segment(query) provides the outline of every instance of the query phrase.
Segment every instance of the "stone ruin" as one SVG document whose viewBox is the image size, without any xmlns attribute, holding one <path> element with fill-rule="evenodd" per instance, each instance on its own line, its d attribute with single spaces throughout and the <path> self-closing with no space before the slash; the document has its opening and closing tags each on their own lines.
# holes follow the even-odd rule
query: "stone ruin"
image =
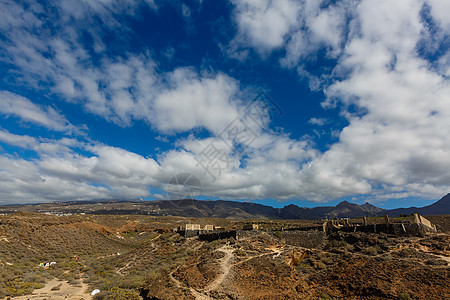
<svg viewBox="0 0 450 300">
<path fill-rule="evenodd" d="M 427 233 L 437 231 L 435 226 L 428 220 L 419 214 L 415 214 L 407 218 L 399 221 L 399 219 L 391 220 L 388 215 L 385 215 L 382 222 L 369 222 L 367 218 L 363 216 L 362 223 L 351 223 L 350 219 L 333 220 L 329 220 L 325 222 L 320 226 L 289 228 L 281 229 L 281 235 L 287 244 L 309 248 L 317 248 L 328 235 L 337 232 L 351 232 L 380 233 L 393 234 L 399 236 L 423 236 Z M 259 229 L 256 224 L 245 224 L 241 230 L 224 230 L 223 228 L 212 225 L 206 225 L 202 228 L 200 224 L 186 224 L 175 229 L 175 231 L 186 238 L 198 236 L 200 240 L 212 241 L 218 239 L 233 238 L 238 239 L 253 236 L 260 233 Z"/>
<path fill-rule="evenodd" d="M 246 224 L 244 224 L 242 228 L 242 230 L 259 230 L 259 226 L 258 224 L 248 223 Z"/>
<path fill-rule="evenodd" d="M 200 224 L 185 224 L 184 226 L 180 226 L 174 229 L 174 231 L 187 238 L 192 237 L 198 236 L 200 240 L 205 240 L 209 241 L 226 238 L 232 237 L 236 238 L 236 230 L 226 231 L 222 227 L 211 225 L 206 225 L 202 228 Z"/>
<path fill-rule="evenodd" d="M 437 231 L 436 226 L 432 224 L 429 220 L 418 214 L 415 214 L 401 220 L 397 219 L 391 220 L 386 214 L 381 222 L 375 223 L 374 221 L 370 222 L 365 216 L 362 223 L 351 223 L 350 219 L 330 220 L 324 222 L 322 226 L 317 226 L 294 228 L 285 229 L 280 232 L 286 243 L 295 246 L 301 246 L 305 248 L 317 248 L 327 236 L 335 232 L 349 232 L 382 233 L 391 234 L 399 236 L 424 236 L 425 234 Z"/>
<path fill-rule="evenodd" d="M 355 232 L 378 233 L 394 234 L 401 236 L 422 236 L 430 232 L 436 232 L 437 230 L 435 225 L 434 225 L 428 220 L 422 216 L 416 213 L 401 222 L 395 222 L 391 221 L 388 215 L 385 215 L 383 223 L 377 223 L 369 224 L 367 218 L 363 216 L 363 224 L 350 224 L 347 219 L 340 222 L 337 220 L 329 220 L 323 223 L 323 231 L 327 234 L 340 231 L 345 232 Z"/>
</svg>

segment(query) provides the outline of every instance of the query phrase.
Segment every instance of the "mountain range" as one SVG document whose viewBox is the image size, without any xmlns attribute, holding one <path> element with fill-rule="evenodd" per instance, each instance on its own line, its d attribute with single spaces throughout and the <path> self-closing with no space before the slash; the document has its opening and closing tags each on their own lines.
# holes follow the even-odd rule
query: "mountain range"
<svg viewBox="0 0 450 300">
<path fill-rule="evenodd" d="M 275 208 L 260 204 L 220 200 L 212 201 L 208 200 L 204 201 L 200 200 L 189 199 L 174 201 L 159 201 L 153 202 L 153 205 L 157 205 L 161 211 L 170 212 L 171 215 L 195 217 L 212 217 L 223 218 L 246 219 L 312 219 L 335 218 L 352 218 L 364 216 L 383 215 L 387 214 L 393 217 L 401 215 L 408 215 L 412 213 L 418 213 L 422 215 L 433 215 L 450 214 L 450 193 L 431 205 L 419 208 L 415 207 L 388 210 L 380 208 L 368 203 L 361 205 L 351 203 L 344 201 L 335 206 L 330 206 L 307 208 L 291 204 L 282 208 Z"/>
<path fill-rule="evenodd" d="M 415 213 L 423 215 L 441 215 L 450 214 L 450 193 L 431 205 L 420 208 L 414 207 L 388 210 L 380 208 L 368 203 L 361 205 L 351 203 L 344 201 L 335 206 L 328 206 L 308 208 L 302 207 L 292 204 L 279 208 L 254 203 L 218 200 L 197 200 L 193 199 L 154 201 L 117 201 L 65 202 L 28 205 L 4 206 L 0 208 L 0 213 L 10 213 L 15 211 L 42 212 L 61 214 L 74 213 L 99 214 L 135 214 L 165 216 L 178 216 L 199 218 L 204 217 L 238 219 L 307 219 L 311 220 L 329 218 L 351 218 L 376 215 L 381 216 L 387 214 L 393 217 Z"/>
</svg>

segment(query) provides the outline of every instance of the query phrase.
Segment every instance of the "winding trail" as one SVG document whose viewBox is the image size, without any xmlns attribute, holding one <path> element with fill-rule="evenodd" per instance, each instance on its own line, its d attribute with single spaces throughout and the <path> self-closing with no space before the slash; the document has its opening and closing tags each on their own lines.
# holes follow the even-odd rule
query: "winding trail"
<svg viewBox="0 0 450 300">
<path fill-rule="evenodd" d="M 221 272 L 212 282 L 203 289 L 199 291 L 191 287 L 187 286 L 183 283 L 175 278 L 173 275 L 178 269 L 178 268 L 169 273 L 170 280 L 174 283 L 176 287 L 181 288 L 188 288 L 193 296 L 198 300 L 203 300 L 212 299 L 209 295 L 210 292 L 219 288 L 220 285 L 224 282 L 228 275 L 230 271 L 232 266 L 231 261 L 233 257 L 233 248 L 227 244 L 219 248 L 215 251 L 220 251 L 225 253 L 225 256 L 221 258 L 219 264 Z"/>
<path fill-rule="evenodd" d="M 169 277 L 172 282 L 174 283 L 177 288 L 185 288 L 189 289 L 191 293 L 196 299 L 197 300 L 205 300 L 210 299 L 210 297 L 206 295 L 202 294 L 193 288 L 191 287 L 186 286 L 180 281 L 176 279 L 173 275 L 178 269 L 178 267 L 169 273 Z"/>
<path fill-rule="evenodd" d="M 219 259 L 220 274 L 209 284 L 204 288 L 200 290 L 197 290 L 191 287 L 187 286 L 183 283 L 175 278 L 173 274 L 179 269 L 177 268 L 170 273 L 169 272 L 169 277 L 176 287 L 181 288 L 185 288 L 189 289 L 192 295 L 198 300 L 204 300 L 211 299 L 210 293 L 219 289 L 222 284 L 224 283 L 233 267 L 258 257 L 272 255 L 273 258 L 278 257 L 283 251 L 284 247 L 278 248 L 267 248 L 265 249 L 273 251 L 268 253 L 263 253 L 249 257 L 236 263 L 232 263 L 234 256 L 233 251 L 234 251 L 233 247 L 227 244 L 215 250 L 222 252 L 226 255 Z"/>
<path fill-rule="evenodd" d="M 265 249 L 270 250 L 273 252 L 267 253 L 263 253 L 249 257 L 238 262 L 232 265 L 234 266 L 239 265 L 248 261 L 252 260 L 252 259 L 264 256 L 273 255 L 272 258 L 274 259 L 279 256 L 283 253 L 283 247 L 279 248 L 267 248 Z"/>
<path fill-rule="evenodd" d="M 230 245 L 226 245 L 222 247 L 217 250 L 226 253 L 224 257 L 220 259 L 220 264 L 221 272 L 219 276 L 210 284 L 204 289 L 207 292 L 211 292 L 209 291 L 215 290 L 222 284 L 228 275 L 232 267 L 231 260 L 233 257 L 233 249 Z"/>
</svg>

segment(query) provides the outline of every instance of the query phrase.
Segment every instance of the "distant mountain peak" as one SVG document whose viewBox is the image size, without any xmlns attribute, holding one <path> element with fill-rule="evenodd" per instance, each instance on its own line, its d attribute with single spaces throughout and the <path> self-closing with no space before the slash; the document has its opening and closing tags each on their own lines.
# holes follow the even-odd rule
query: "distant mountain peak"
<svg viewBox="0 0 450 300">
<path fill-rule="evenodd" d="M 379 208 L 367 202 L 361 205 L 344 201 L 335 206 L 301 207 L 291 204 L 281 208 L 276 208 L 256 203 L 249 203 L 224 200 L 199 200 L 191 199 L 160 201 L 143 201 L 129 202 L 115 201 L 101 202 L 95 201 L 87 202 L 53 203 L 39 204 L 31 206 L 23 206 L 29 211 L 55 211 L 79 213 L 85 211 L 96 214 L 142 214 L 166 216 L 203 217 L 241 219 L 312 219 L 337 218 L 351 218 L 374 215 L 380 215 L 388 214 L 392 217 L 414 213 L 419 213 L 423 215 L 429 215 L 450 214 L 450 193 L 433 204 L 423 207 L 400 208 L 391 210 Z M 11 211 L 6 207 L 0 207 L 0 213 Z"/>
<path fill-rule="evenodd" d="M 345 208 L 354 206 L 357 204 L 353 204 L 347 201 L 343 201 L 339 203 L 336 207 L 337 208 Z"/>
<path fill-rule="evenodd" d="M 405 215 L 408 215 L 412 213 L 418 213 L 424 215 L 433 215 L 450 214 L 450 193 L 449 193 L 443 197 L 439 200 L 427 206 L 419 208 L 415 207 L 403 208 L 401 208 L 390 210 L 394 213 L 391 215 L 396 216 L 401 214 Z"/>
</svg>

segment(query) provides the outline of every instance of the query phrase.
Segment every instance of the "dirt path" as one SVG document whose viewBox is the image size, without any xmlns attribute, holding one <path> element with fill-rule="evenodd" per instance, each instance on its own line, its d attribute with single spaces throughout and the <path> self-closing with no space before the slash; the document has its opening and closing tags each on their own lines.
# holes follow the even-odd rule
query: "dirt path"
<svg viewBox="0 0 450 300">
<path fill-rule="evenodd" d="M 235 266 L 244 262 L 255 258 L 264 256 L 269 255 L 273 255 L 273 258 L 277 257 L 283 253 L 283 247 L 279 248 L 278 247 L 274 248 L 268 248 L 266 249 L 273 251 L 269 253 L 264 253 L 252 256 L 242 261 L 233 264 L 232 259 L 234 256 L 233 251 L 235 250 L 230 246 L 225 244 L 224 246 L 216 250 L 225 253 L 224 257 L 220 259 L 220 264 L 221 272 L 219 276 L 210 284 L 203 290 L 207 293 L 219 289 L 220 285 L 222 285 L 227 278 L 231 269 Z"/>
<path fill-rule="evenodd" d="M 42 300 L 46 299 L 59 300 L 68 299 L 79 300 L 83 300 L 92 299 L 88 290 L 88 284 L 82 283 L 77 287 L 71 285 L 67 282 L 59 280 L 55 278 L 45 284 L 44 288 L 34 290 L 32 294 L 22 296 L 14 297 L 10 298 L 16 300 L 28 300 L 26 299 L 35 300 Z M 56 287 L 59 286 L 59 290 L 52 290 L 52 288 Z"/>
<path fill-rule="evenodd" d="M 284 252 L 284 247 L 279 248 L 275 247 L 271 247 L 273 248 L 266 248 L 267 250 L 271 250 L 272 252 L 267 253 L 263 253 L 249 257 L 240 261 L 239 261 L 232 265 L 235 266 L 236 266 L 251 260 L 256 258 L 264 256 L 273 255 L 272 258 L 274 259 L 279 256 Z"/>
<path fill-rule="evenodd" d="M 205 291 L 208 292 L 215 290 L 222 284 L 228 275 L 232 266 L 231 261 L 233 257 L 233 248 L 228 245 L 226 245 L 222 247 L 217 250 L 226 253 L 224 257 L 220 259 L 220 263 L 219 265 L 221 269 L 221 272 L 214 281 L 205 288 Z"/>
<path fill-rule="evenodd" d="M 206 295 L 202 294 L 193 288 L 191 287 L 187 287 L 181 282 L 174 277 L 173 274 L 174 273 L 179 269 L 177 267 L 176 269 L 169 273 L 169 277 L 172 282 L 174 283 L 177 288 L 188 288 L 193 296 L 197 299 L 195 300 L 206 300 L 210 299 L 210 297 Z"/>
<path fill-rule="evenodd" d="M 220 289 L 220 287 L 226 280 L 230 272 L 233 267 L 240 264 L 255 258 L 269 255 L 273 255 L 273 258 L 277 257 L 284 251 L 283 247 L 279 248 L 266 248 L 272 252 L 255 255 L 243 260 L 236 263 L 231 263 L 234 256 L 233 251 L 234 251 L 233 247 L 227 244 L 216 250 L 222 252 L 226 255 L 219 259 L 220 274 L 208 285 L 203 289 L 199 291 L 193 288 L 186 286 L 172 275 L 178 270 L 176 269 L 169 274 L 171 281 L 179 288 L 188 288 L 194 297 L 198 300 L 204 300 L 211 299 L 209 295 L 213 291 Z"/>
<path fill-rule="evenodd" d="M 232 267 L 231 260 L 233 257 L 233 249 L 228 243 L 215 251 L 220 251 L 225 253 L 224 257 L 220 259 L 219 265 L 221 270 L 221 272 L 210 284 L 200 291 L 198 291 L 191 287 L 186 286 L 172 275 L 178 270 L 176 269 L 169 274 L 170 280 L 174 283 L 177 288 L 188 288 L 193 296 L 198 300 L 206 300 L 211 299 L 209 295 L 210 292 L 219 288 L 220 285 L 224 282 L 230 271 Z"/>
</svg>

